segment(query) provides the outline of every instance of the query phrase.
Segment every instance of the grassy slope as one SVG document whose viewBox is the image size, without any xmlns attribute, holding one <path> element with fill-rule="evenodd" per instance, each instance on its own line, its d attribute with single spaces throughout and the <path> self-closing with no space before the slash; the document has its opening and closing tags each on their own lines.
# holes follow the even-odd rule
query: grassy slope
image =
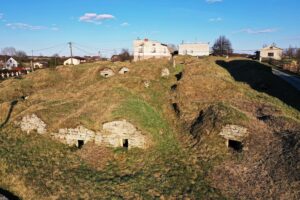
<svg viewBox="0 0 300 200">
<path fill-rule="evenodd" d="M 297 158 L 297 146 L 298 142 L 300 113 L 295 107 L 289 106 L 277 98 L 274 91 L 289 95 L 286 99 L 292 96 L 296 97 L 295 101 L 300 98 L 300 94 L 283 81 L 272 74 L 270 70 L 259 64 L 253 65 L 253 61 L 237 59 L 227 60 L 220 58 L 207 58 L 200 60 L 187 57 L 180 60 L 186 64 L 183 79 L 178 85 L 177 101 L 182 113 L 182 119 L 189 126 L 195 122 L 201 112 L 197 128 L 195 133 L 198 143 L 196 147 L 199 161 L 208 160 L 217 170 L 213 170 L 210 176 L 214 186 L 220 189 L 224 195 L 239 199 L 255 198 L 260 199 L 270 199 L 275 198 L 279 195 L 284 195 L 286 199 L 300 199 L 295 189 L 299 184 L 288 177 L 289 173 L 300 165 L 292 161 Z M 224 141 L 217 136 L 222 126 L 228 123 L 241 125 L 248 128 L 249 135 L 244 142 L 245 150 L 240 155 L 228 154 L 228 150 L 224 148 Z M 256 80 L 260 80 L 259 85 L 266 85 L 262 91 L 255 87 Z M 293 144 L 285 145 L 284 137 L 292 138 Z M 270 116 L 270 125 L 268 120 L 259 119 L 260 116 Z M 273 179 L 272 173 L 280 174 L 277 180 Z M 239 79 L 238 75 L 243 75 L 244 79 Z M 284 122 L 275 121 L 282 118 Z M 275 94 L 273 97 L 266 93 Z M 226 65 L 220 64 L 225 61 Z M 235 62 L 242 65 L 235 65 Z M 242 169 L 249 169 L 248 172 Z M 285 134 L 289 136 L 281 136 Z M 284 149 L 289 148 L 294 150 Z"/>
<path fill-rule="evenodd" d="M 123 76 L 118 75 L 110 79 L 104 79 L 99 76 L 99 70 L 113 64 L 107 63 L 100 63 L 96 65 L 85 65 L 72 69 L 67 67 L 55 70 L 44 70 L 38 71 L 22 80 L 10 80 L 0 84 L 3 86 L 1 90 L 3 101 L 8 101 L 25 94 L 30 96 L 28 102 L 20 102 L 14 111 L 11 120 L 18 120 L 24 115 L 30 113 L 37 113 L 48 125 L 48 130 L 55 130 L 66 127 L 75 127 L 80 124 L 95 130 L 99 129 L 103 122 L 115 119 L 126 119 L 137 125 L 139 129 L 149 134 L 152 139 L 153 144 L 152 148 L 146 151 L 139 150 L 125 151 L 117 149 L 102 170 L 96 170 L 79 157 L 75 150 L 58 143 L 48 138 L 35 135 L 25 135 L 17 128 L 11 124 L 1 131 L 0 137 L 1 177 L 0 186 L 9 189 L 25 199 L 54 199 L 58 197 L 62 199 L 81 198 L 95 199 L 112 197 L 119 198 L 142 198 L 151 199 L 162 195 L 169 198 L 183 195 L 192 197 L 204 195 L 216 198 L 220 195 L 205 182 L 203 176 L 204 170 L 199 166 L 194 166 L 189 152 L 185 150 L 177 140 L 178 135 L 165 114 L 169 112 L 168 97 L 169 84 L 174 80 L 159 78 L 161 69 L 170 65 L 164 61 L 151 61 L 142 63 L 132 64 L 130 74 Z M 146 89 L 142 83 L 147 80 L 151 80 L 151 87 Z M 111 66 L 117 71 L 121 66 Z"/>
<path fill-rule="evenodd" d="M 252 61 L 244 60 L 251 63 L 244 68 L 235 63 L 239 63 L 240 59 L 224 60 L 224 58 L 213 58 L 198 60 L 191 58 L 181 58 L 181 61 L 186 63 L 185 78 L 181 84 L 179 84 L 179 92 L 181 96 L 178 103 L 182 102 L 183 112 L 186 112 L 187 121 L 194 119 L 199 114 L 199 110 L 216 103 L 222 103 L 229 106 L 234 107 L 239 110 L 245 112 L 252 117 L 254 107 L 261 105 L 269 105 L 276 108 L 285 115 L 296 120 L 300 120 L 300 113 L 296 108 L 288 105 L 275 96 L 268 95 L 268 91 L 260 91 L 252 89 L 252 80 L 258 79 L 268 83 L 270 90 L 276 90 L 278 87 L 278 91 L 285 92 L 286 97 L 293 96 L 295 103 L 297 98 L 299 98 L 299 93 L 282 80 L 273 75 L 267 66 L 258 64 L 259 65 L 252 64 Z M 223 63 L 227 63 L 223 69 L 220 64 L 216 64 L 221 61 Z M 239 74 L 246 77 L 245 80 L 237 78 Z M 232 70 L 226 70 L 227 65 Z"/>
<path fill-rule="evenodd" d="M 96 199 L 113 197 L 117 199 L 126 198 L 141 198 L 150 199 L 161 196 L 168 198 L 182 197 L 199 198 L 211 199 L 223 198 L 219 191 L 211 187 L 206 177 L 210 167 L 218 163 L 228 155 L 223 146 L 223 140 L 211 134 L 206 147 L 201 161 L 196 153 L 185 144 L 189 139 L 187 131 L 183 129 L 170 108 L 171 98 L 170 86 L 176 83 L 175 74 L 184 70 L 186 79 L 193 80 L 193 70 L 189 71 L 185 67 L 195 67 L 202 70 L 197 72 L 202 78 L 192 82 L 184 81 L 179 84 L 179 91 L 185 91 L 178 97 L 184 121 L 189 122 L 197 117 L 200 110 L 212 105 L 217 105 L 219 109 L 232 114 L 224 117 L 224 122 L 247 124 L 250 116 L 248 110 L 243 110 L 238 101 L 233 101 L 237 97 L 253 102 L 270 102 L 277 106 L 290 117 L 299 119 L 299 112 L 289 107 L 272 97 L 252 90 L 246 85 L 235 82 L 226 70 L 215 65 L 215 59 L 209 58 L 202 60 L 179 58 L 185 60 L 185 66 L 179 63 L 175 70 L 166 61 L 157 60 L 134 63 L 122 63 L 112 64 L 108 62 L 61 68 L 54 70 L 40 70 L 22 80 L 10 80 L 0 83 L 1 102 L 7 106 L 0 107 L 2 120 L 8 108 L 8 102 L 22 95 L 29 95 L 29 101 L 18 103 L 12 115 L 11 121 L 19 120 L 24 114 L 35 113 L 47 123 L 49 131 L 55 131 L 60 128 L 74 127 L 81 125 L 93 130 L 99 130 L 102 123 L 117 119 L 127 119 L 152 138 L 153 147 L 145 151 L 135 149 L 127 152 L 121 149 L 113 150 L 113 156 L 109 155 L 108 161 L 101 170 L 96 170 L 79 156 L 75 149 L 67 147 L 48 138 L 35 135 L 25 135 L 12 124 L 1 130 L 0 139 L 0 177 L 0 186 L 14 192 L 25 199 L 76 199 L 80 197 L 87 199 Z M 118 75 L 109 79 L 99 77 L 99 71 L 106 67 L 111 67 L 116 71 L 125 65 L 131 69 L 130 73 L 123 76 Z M 160 72 L 163 67 L 168 67 L 171 71 L 172 76 L 168 79 L 160 78 Z M 145 89 L 143 81 L 150 81 L 150 87 Z M 197 90 L 198 84 L 201 91 Z"/>
</svg>

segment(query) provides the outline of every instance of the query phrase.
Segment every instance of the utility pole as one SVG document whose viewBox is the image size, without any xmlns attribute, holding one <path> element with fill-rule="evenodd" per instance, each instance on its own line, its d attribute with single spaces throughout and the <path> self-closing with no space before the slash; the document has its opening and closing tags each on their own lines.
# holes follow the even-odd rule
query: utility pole
<svg viewBox="0 0 300 200">
<path fill-rule="evenodd" d="M 31 69 L 33 72 L 33 49 L 31 52 Z"/>
<path fill-rule="evenodd" d="M 73 65 L 73 53 L 72 46 L 72 42 L 67 43 L 69 44 L 70 51 L 71 59 L 71 65 Z"/>
</svg>

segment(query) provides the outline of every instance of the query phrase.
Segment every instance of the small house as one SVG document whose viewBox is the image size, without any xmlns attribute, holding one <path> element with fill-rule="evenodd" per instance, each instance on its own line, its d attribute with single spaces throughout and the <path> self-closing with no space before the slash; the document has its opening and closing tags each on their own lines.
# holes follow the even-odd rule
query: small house
<svg viewBox="0 0 300 200">
<path fill-rule="evenodd" d="M 161 43 L 157 41 L 153 41 L 146 39 L 142 40 L 138 39 L 133 42 L 134 56 L 134 61 L 144 60 L 154 58 L 166 58 L 170 59 L 172 56 L 172 55 L 168 46 L 168 45 Z"/>
<path fill-rule="evenodd" d="M 86 63 L 86 60 L 84 58 L 78 57 L 75 57 L 67 59 L 64 63 L 64 65 L 78 65 L 82 63 Z"/>
<path fill-rule="evenodd" d="M 273 45 L 268 46 L 263 48 L 263 49 L 260 50 L 260 60 L 267 59 L 281 60 L 282 58 L 283 53 L 283 49 L 276 47 L 277 46 L 273 44 Z"/>
<path fill-rule="evenodd" d="M 37 62 L 33 63 L 33 67 L 36 69 L 41 69 L 47 67 L 48 67 L 48 62 L 42 62 L 44 61 L 40 62 Z"/>
<path fill-rule="evenodd" d="M 11 59 L 8 59 L 5 65 L 5 68 L 9 70 L 11 70 L 18 67 L 19 63 L 13 58 L 9 58 Z"/>
<path fill-rule="evenodd" d="M 184 43 L 179 45 L 179 55 L 188 55 L 197 57 L 208 56 L 209 56 L 210 52 L 209 44 L 207 43 Z"/>
</svg>

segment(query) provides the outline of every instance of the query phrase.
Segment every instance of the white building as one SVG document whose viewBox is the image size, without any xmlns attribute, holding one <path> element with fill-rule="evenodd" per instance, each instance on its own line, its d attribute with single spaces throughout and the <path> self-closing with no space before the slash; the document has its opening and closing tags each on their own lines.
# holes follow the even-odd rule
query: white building
<svg viewBox="0 0 300 200">
<path fill-rule="evenodd" d="M 260 60 L 265 59 L 270 59 L 281 60 L 282 58 L 283 53 L 283 49 L 276 47 L 273 43 L 273 45 L 268 46 L 260 50 Z"/>
<path fill-rule="evenodd" d="M 13 68 L 17 68 L 19 64 L 14 58 L 10 58 L 10 60 L 9 58 L 5 65 L 5 68 L 9 70 L 12 70 Z"/>
<path fill-rule="evenodd" d="M 200 57 L 203 56 L 209 56 L 210 52 L 209 44 L 207 43 L 186 43 L 184 44 L 180 44 L 179 47 L 179 55 L 187 55 Z"/>
<path fill-rule="evenodd" d="M 81 60 L 76 58 L 71 58 L 67 59 L 64 63 L 64 65 L 79 65 L 81 62 Z"/>
<path fill-rule="evenodd" d="M 47 67 L 48 63 L 46 62 L 36 62 L 34 63 L 33 64 L 34 68 L 39 68 L 40 69 L 46 67 Z"/>
<path fill-rule="evenodd" d="M 166 58 L 170 59 L 172 57 L 171 52 L 167 45 L 165 44 L 163 44 L 157 41 L 153 41 L 146 39 L 142 40 L 136 40 L 133 42 L 134 56 L 134 61 L 149 59 L 154 58 Z"/>
</svg>

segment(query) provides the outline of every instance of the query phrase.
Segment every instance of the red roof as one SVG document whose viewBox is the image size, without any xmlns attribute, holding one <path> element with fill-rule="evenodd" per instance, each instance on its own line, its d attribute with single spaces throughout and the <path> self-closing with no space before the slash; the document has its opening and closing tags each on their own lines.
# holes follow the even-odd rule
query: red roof
<svg viewBox="0 0 300 200">
<path fill-rule="evenodd" d="M 13 70 L 18 71 L 22 71 L 27 69 L 23 67 L 15 67 L 17 68 L 13 68 Z"/>
</svg>

